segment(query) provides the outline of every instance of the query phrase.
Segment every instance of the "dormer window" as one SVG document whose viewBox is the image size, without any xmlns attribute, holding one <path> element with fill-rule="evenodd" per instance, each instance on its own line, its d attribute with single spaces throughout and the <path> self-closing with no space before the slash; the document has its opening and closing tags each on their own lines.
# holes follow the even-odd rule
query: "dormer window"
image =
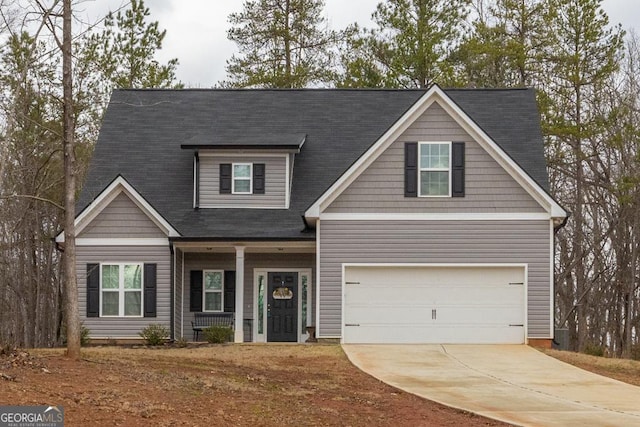
<svg viewBox="0 0 640 427">
<path fill-rule="evenodd" d="M 265 171 L 266 167 L 265 163 L 257 163 L 241 162 L 237 163 L 219 163 L 219 194 L 242 195 L 260 195 L 265 194 Z"/>
<path fill-rule="evenodd" d="M 232 166 L 233 175 L 232 180 L 232 194 L 252 194 L 253 186 L 252 178 L 253 174 L 252 173 L 253 165 L 250 163 L 234 163 Z"/>
</svg>

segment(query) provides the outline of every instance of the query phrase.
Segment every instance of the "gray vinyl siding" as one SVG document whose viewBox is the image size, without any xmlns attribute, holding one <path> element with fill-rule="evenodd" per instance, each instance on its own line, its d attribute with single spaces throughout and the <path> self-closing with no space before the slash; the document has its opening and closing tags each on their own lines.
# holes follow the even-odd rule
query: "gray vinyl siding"
<svg viewBox="0 0 640 427">
<path fill-rule="evenodd" d="M 285 208 L 286 202 L 286 154 L 276 157 L 262 157 L 250 154 L 245 157 L 236 157 L 200 156 L 200 180 L 199 185 L 200 195 L 199 202 L 201 208 L 249 208 L 253 207 L 276 208 Z M 219 189 L 219 167 L 220 163 L 265 163 L 265 194 L 220 194 Z"/>
<path fill-rule="evenodd" d="M 543 208 L 476 142 L 437 104 L 434 104 L 418 119 L 365 171 L 324 211 L 327 212 L 470 212 L 543 212 Z M 404 142 L 428 142 L 465 142 L 465 198 L 404 198 Z"/>
<path fill-rule="evenodd" d="M 113 201 L 100 212 L 82 232 L 78 237 L 85 238 L 161 238 L 166 236 L 148 216 L 142 211 L 138 207 L 126 194 L 121 192 Z"/>
<path fill-rule="evenodd" d="M 342 263 L 523 263 L 528 265 L 528 338 L 549 338 L 551 321 L 550 316 L 551 293 L 550 274 L 550 223 L 545 221 L 333 221 L 323 220 L 320 225 L 320 294 L 318 303 L 320 312 L 319 336 L 341 336 L 342 284 Z"/>
<path fill-rule="evenodd" d="M 312 296 L 315 296 L 315 254 L 279 254 L 257 253 L 245 253 L 244 285 L 244 304 L 242 316 L 245 321 L 244 340 L 249 343 L 252 339 L 252 329 L 248 326 L 252 325 L 254 314 L 254 268 L 266 268 L 270 269 L 281 268 L 285 271 L 305 268 L 312 268 Z M 183 307 L 184 311 L 183 324 L 184 337 L 189 340 L 194 340 L 191 322 L 194 318 L 194 314 L 190 310 L 190 276 L 192 270 L 236 270 L 235 253 L 185 253 L 184 268 L 184 278 Z M 312 302 L 312 312 L 315 317 L 315 308 Z"/>
<path fill-rule="evenodd" d="M 175 249 L 174 254 L 175 264 L 174 277 L 174 325 L 173 323 L 174 331 L 174 338 L 179 340 L 182 336 L 181 326 L 182 324 L 182 303 L 184 282 L 183 279 L 183 252 L 179 249 Z"/>
<path fill-rule="evenodd" d="M 81 320 L 89 330 L 91 338 L 140 338 L 138 333 L 149 324 L 161 324 L 169 328 L 170 324 L 171 296 L 170 273 L 170 250 L 167 242 L 167 246 L 149 247 L 123 246 L 78 246 L 76 266 L 78 285 L 78 300 Z M 157 263 L 157 317 L 124 317 L 86 318 L 86 309 L 87 263 L 107 263 L 110 262 Z"/>
</svg>

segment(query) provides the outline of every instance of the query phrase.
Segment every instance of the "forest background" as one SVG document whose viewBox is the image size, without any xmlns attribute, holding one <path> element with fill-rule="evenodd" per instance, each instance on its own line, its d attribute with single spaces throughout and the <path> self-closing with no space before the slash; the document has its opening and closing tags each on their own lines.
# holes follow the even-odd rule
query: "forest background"
<svg viewBox="0 0 640 427">
<path fill-rule="evenodd" d="M 555 314 L 557 327 L 569 328 L 571 349 L 640 359 L 640 152 L 640 36 L 609 21 L 601 0 L 390 0 L 379 2 L 366 25 L 355 23 L 333 29 L 322 0 L 245 0 L 228 15 L 227 39 L 237 48 L 226 60 L 225 75 L 214 86 L 238 88 L 425 88 L 430 86 L 491 88 L 535 87 L 543 126 L 551 193 L 572 215 L 557 234 L 555 268 L 556 292 Z M 62 256 L 51 239 L 62 229 L 64 218 L 63 118 L 61 32 L 61 0 L 0 0 L 0 344 L 30 347 L 59 346 L 64 340 L 65 309 L 63 303 L 66 284 Z M 166 32 L 142 0 L 123 2 L 103 18 L 87 15 L 88 1 L 73 4 L 73 103 L 76 194 L 82 184 L 111 91 L 115 88 L 163 88 L 206 87 L 206 83 L 178 81 L 179 58 L 159 58 Z"/>
</svg>

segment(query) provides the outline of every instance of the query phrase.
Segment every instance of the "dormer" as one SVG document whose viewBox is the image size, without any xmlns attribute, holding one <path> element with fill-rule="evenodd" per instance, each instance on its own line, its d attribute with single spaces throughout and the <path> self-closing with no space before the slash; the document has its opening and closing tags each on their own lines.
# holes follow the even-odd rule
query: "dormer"
<svg viewBox="0 0 640 427">
<path fill-rule="evenodd" d="M 299 153 L 306 139 L 306 134 L 291 134 L 289 135 L 268 135 L 220 140 L 195 137 L 181 145 L 182 149 L 194 150 L 193 164 L 194 208 L 289 209 L 295 154 Z"/>
</svg>

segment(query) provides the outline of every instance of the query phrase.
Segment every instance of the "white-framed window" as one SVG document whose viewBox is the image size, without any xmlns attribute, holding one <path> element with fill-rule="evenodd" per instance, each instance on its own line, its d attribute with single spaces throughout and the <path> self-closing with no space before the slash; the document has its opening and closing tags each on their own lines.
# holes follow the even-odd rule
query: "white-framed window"
<svg viewBox="0 0 640 427">
<path fill-rule="evenodd" d="M 224 274 L 222 270 L 203 270 L 203 312 L 224 312 Z"/>
<path fill-rule="evenodd" d="M 252 180 L 253 170 L 253 163 L 232 163 L 232 194 L 252 194 L 253 190 L 253 184 Z"/>
<path fill-rule="evenodd" d="M 451 142 L 419 142 L 419 197 L 451 197 Z"/>
<path fill-rule="evenodd" d="M 143 313 L 143 263 L 101 263 L 100 282 L 100 317 L 142 317 Z"/>
</svg>

